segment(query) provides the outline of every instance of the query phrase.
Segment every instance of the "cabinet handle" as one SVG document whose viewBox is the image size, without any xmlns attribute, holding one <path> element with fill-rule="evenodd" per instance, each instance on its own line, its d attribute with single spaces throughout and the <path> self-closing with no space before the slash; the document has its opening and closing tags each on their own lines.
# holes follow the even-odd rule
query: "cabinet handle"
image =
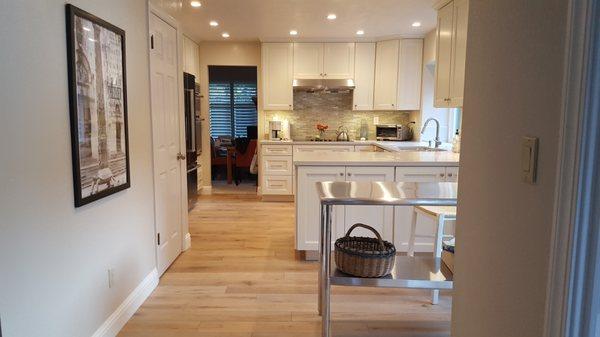
<svg viewBox="0 0 600 337">
<path fill-rule="evenodd" d="M 452 173 L 448 173 L 448 177 L 452 177 L 454 175 Z"/>
<path fill-rule="evenodd" d="M 323 73 L 320 73 L 320 76 L 323 77 Z"/>
<path fill-rule="evenodd" d="M 351 173 L 347 173 L 348 177 L 349 176 L 353 175 Z"/>
<path fill-rule="evenodd" d="M 440 173 L 440 177 L 444 177 L 446 175 L 444 173 Z"/>
<path fill-rule="evenodd" d="M 340 176 L 344 176 L 344 173 L 340 172 L 339 174 Z"/>
</svg>

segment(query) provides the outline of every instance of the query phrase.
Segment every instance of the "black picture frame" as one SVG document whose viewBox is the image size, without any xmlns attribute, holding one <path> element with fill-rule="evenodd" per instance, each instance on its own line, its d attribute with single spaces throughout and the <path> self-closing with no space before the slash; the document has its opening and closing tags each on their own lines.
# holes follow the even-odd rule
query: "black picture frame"
<svg viewBox="0 0 600 337">
<path fill-rule="evenodd" d="M 65 4 L 66 22 L 70 125 L 75 207 L 79 207 L 131 187 L 130 172 L 127 99 L 126 72 L 126 54 L 125 31 L 85 11 L 70 4 Z M 94 54 L 94 62 L 89 62 L 89 57 Z M 117 57 L 120 50 L 121 58 Z"/>
</svg>

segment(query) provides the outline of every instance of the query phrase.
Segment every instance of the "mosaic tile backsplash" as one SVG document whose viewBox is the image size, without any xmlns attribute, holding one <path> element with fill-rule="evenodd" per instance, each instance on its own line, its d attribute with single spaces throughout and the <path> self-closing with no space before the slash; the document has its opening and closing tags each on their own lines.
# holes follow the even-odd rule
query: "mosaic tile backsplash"
<svg viewBox="0 0 600 337">
<path fill-rule="evenodd" d="M 375 126 L 372 120 L 375 116 L 379 117 L 379 124 L 405 124 L 410 121 L 409 112 L 397 111 L 352 111 L 352 93 L 333 93 L 317 92 L 313 93 L 301 92 L 294 92 L 294 111 L 265 111 L 265 124 L 272 120 L 288 120 L 290 124 L 290 132 L 292 140 L 301 141 L 306 140 L 319 134 L 315 125 L 319 123 L 330 126 L 325 135 L 325 139 L 335 139 L 337 130 L 340 125 L 346 126 L 351 140 L 360 138 L 360 128 L 363 121 L 368 125 L 368 140 L 375 140 Z"/>
</svg>

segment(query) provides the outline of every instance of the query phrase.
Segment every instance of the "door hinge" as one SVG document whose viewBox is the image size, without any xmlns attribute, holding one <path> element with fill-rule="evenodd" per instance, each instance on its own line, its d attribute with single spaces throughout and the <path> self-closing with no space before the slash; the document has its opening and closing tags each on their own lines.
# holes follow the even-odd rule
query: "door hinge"
<svg viewBox="0 0 600 337">
<path fill-rule="evenodd" d="M 160 237 L 160 233 L 158 233 L 157 236 L 157 243 L 159 247 L 161 243 Z"/>
<path fill-rule="evenodd" d="M 152 34 L 150 38 L 151 49 L 154 49 L 154 37 Z"/>
</svg>

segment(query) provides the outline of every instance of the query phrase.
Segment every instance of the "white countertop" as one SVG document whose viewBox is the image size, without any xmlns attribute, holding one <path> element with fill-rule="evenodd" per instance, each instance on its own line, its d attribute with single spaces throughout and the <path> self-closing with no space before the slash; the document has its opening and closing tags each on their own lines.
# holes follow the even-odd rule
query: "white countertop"
<svg viewBox="0 0 600 337">
<path fill-rule="evenodd" d="M 317 152 L 295 153 L 293 160 L 295 166 L 399 166 L 459 166 L 459 154 L 449 151 L 430 152 L 420 151 L 400 151 L 398 152 L 331 152 L 327 153 L 321 152 Z"/>
</svg>

